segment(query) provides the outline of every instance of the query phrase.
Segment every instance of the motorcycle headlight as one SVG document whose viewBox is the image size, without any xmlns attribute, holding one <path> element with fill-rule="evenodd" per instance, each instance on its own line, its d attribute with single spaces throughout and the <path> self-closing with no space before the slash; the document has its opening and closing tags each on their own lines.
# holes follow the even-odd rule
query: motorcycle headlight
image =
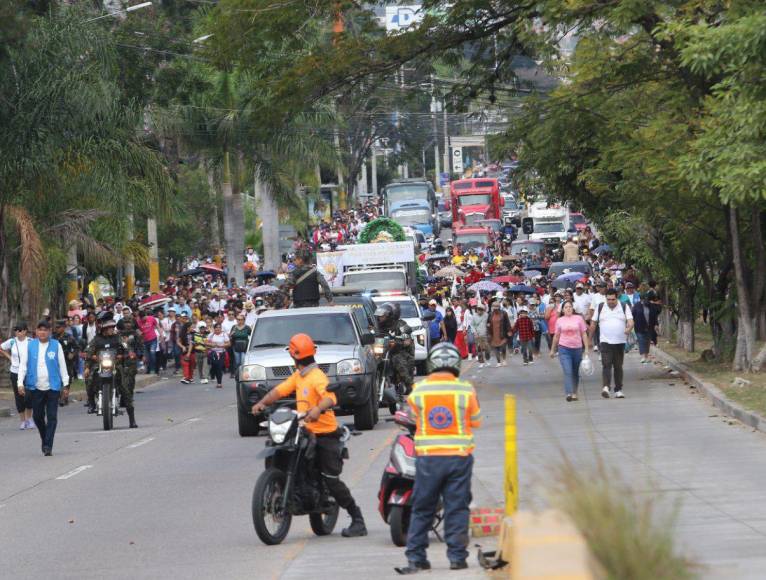
<svg viewBox="0 0 766 580">
<path fill-rule="evenodd" d="M 403 446 L 399 445 L 394 445 L 392 449 L 391 456 L 392 461 L 402 475 L 414 478 L 416 473 L 416 457 L 407 455 L 407 454 Z"/>
<path fill-rule="evenodd" d="M 283 423 L 279 424 L 269 421 L 269 434 L 273 442 L 279 444 L 283 443 L 289 430 L 292 423 L 291 421 L 286 421 Z"/>
<path fill-rule="evenodd" d="M 113 360 L 111 356 L 107 354 L 105 354 L 100 357 L 100 364 L 103 369 L 109 369 L 113 368 L 114 361 Z"/>
<path fill-rule="evenodd" d="M 258 365 L 247 365 L 240 368 L 240 379 L 243 381 L 247 381 L 266 380 L 266 370 L 264 366 Z"/>
<path fill-rule="evenodd" d="M 373 353 L 378 356 L 382 356 L 385 352 L 385 350 L 384 345 L 380 344 L 375 344 L 373 347 Z"/>
<path fill-rule="evenodd" d="M 362 374 L 364 371 L 361 361 L 358 359 L 349 359 L 341 361 L 337 364 L 337 375 L 349 375 Z"/>
</svg>

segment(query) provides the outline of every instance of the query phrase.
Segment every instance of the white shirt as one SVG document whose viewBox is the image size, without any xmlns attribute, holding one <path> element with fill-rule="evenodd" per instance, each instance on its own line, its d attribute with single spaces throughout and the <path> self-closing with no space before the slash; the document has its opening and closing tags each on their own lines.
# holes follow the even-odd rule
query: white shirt
<svg viewBox="0 0 766 580">
<path fill-rule="evenodd" d="M 91 324 L 85 324 L 85 333 L 87 344 L 90 344 L 97 334 L 97 327 L 95 323 Z"/>
<path fill-rule="evenodd" d="M 595 313 L 598 308 L 599 304 L 606 304 L 606 296 L 598 292 L 591 296 L 590 309 Z"/>
<path fill-rule="evenodd" d="M 213 345 L 213 350 L 217 352 L 225 352 L 225 345 L 229 340 L 229 336 L 223 333 L 219 334 L 212 333 L 207 336 L 207 341 Z"/>
<path fill-rule="evenodd" d="M 18 374 L 19 370 L 21 355 L 22 351 L 26 352 L 27 347 L 29 343 L 28 337 L 21 341 L 16 338 L 11 338 L 2 343 L 0 347 L 3 350 L 11 353 L 11 359 L 10 372 L 14 374 Z"/>
<path fill-rule="evenodd" d="M 600 342 L 611 344 L 622 344 L 626 343 L 627 337 L 625 332 L 627 320 L 632 320 L 632 313 L 629 305 L 624 305 L 624 312 L 620 302 L 614 308 L 610 308 L 608 304 L 604 305 L 600 312 L 596 311 L 592 320 L 599 322 L 599 330 Z"/>
<path fill-rule="evenodd" d="M 591 301 L 591 296 L 583 292 L 582 296 L 575 293 L 573 297 L 574 307 L 575 312 L 585 317 L 587 314 L 590 307 Z"/>
<path fill-rule="evenodd" d="M 229 336 L 233 327 L 236 325 L 236 320 L 231 320 L 227 318 L 223 320 L 221 324 L 223 332 L 226 336 Z"/>
<path fill-rule="evenodd" d="M 226 302 L 218 299 L 213 299 L 208 302 L 208 310 L 211 312 L 217 313 L 225 306 Z"/>
<path fill-rule="evenodd" d="M 248 326 L 252 329 L 253 329 L 258 316 L 253 308 L 252 310 L 248 311 L 245 318 L 245 324 Z"/>
<path fill-rule="evenodd" d="M 37 382 L 35 388 L 39 390 L 50 390 L 50 380 L 47 369 L 46 362 L 46 357 L 55 356 L 57 354 L 48 352 L 52 343 L 49 339 L 47 343 L 40 343 L 38 355 Z M 58 364 L 63 388 L 69 384 L 69 376 L 67 371 L 66 360 L 63 349 L 59 343 L 58 350 Z M 18 379 L 19 385 L 23 385 L 25 377 L 27 373 L 28 348 L 21 351 L 20 356 Z"/>
</svg>

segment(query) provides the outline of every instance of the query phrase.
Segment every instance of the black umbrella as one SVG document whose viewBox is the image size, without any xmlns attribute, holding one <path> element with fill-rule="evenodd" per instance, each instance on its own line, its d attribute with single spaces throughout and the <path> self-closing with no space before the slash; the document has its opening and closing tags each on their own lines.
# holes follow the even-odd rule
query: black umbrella
<svg viewBox="0 0 766 580">
<path fill-rule="evenodd" d="M 262 272 L 258 272 L 255 276 L 259 278 L 263 277 L 264 278 L 272 277 L 276 277 L 276 274 L 272 271 L 260 271 Z"/>
<path fill-rule="evenodd" d="M 179 276 L 195 276 L 200 274 L 204 271 L 200 268 L 193 268 L 184 271 L 179 274 Z"/>
</svg>

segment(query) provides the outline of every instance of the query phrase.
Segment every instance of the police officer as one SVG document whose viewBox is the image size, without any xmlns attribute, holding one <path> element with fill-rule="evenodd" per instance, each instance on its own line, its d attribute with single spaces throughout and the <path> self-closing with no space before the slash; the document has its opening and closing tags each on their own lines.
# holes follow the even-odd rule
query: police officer
<svg viewBox="0 0 766 580">
<path fill-rule="evenodd" d="M 390 360 L 397 378 L 406 388 L 405 394 L 410 394 L 414 378 L 414 343 L 411 336 L 412 331 L 408 324 L 400 318 L 400 308 L 398 304 L 388 302 L 379 306 L 374 313 L 379 334 L 392 337 L 391 356 Z"/>
<path fill-rule="evenodd" d="M 408 566 L 394 569 L 400 574 L 411 574 L 431 569 L 426 554 L 429 531 L 432 527 L 438 502 L 441 496 L 444 508 L 444 530 L 451 570 L 467 569 L 468 541 L 474 442 L 471 428 L 480 426 L 480 407 L 472 384 L 459 379 L 461 359 L 458 349 L 450 343 L 441 343 L 433 347 L 428 356 L 429 377 L 416 384 L 408 400 L 416 419 L 415 450 L 417 456 L 413 503 L 406 550 Z"/>
<path fill-rule="evenodd" d="M 96 413 L 95 399 L 98 386 L 98 354 L 104 350 L 111 350 L 116 352 L 118 361 L 124 360 L 126 351 L 119 336 L 115 334 L 116 326 L 111 312 L 106 311 L 99 314 L 99 333 L 88 346 L 86 353 L 87 366 L 85 372 L 89 408 L 88 413 Z M 137 428 L 133 404 L 132 394 L 124 388 L 120 365 L 115 368 L 116 376 L 116 384 L 127 411 L 131 428 Z"/>
<path fill-rule="evenodd" d="M 128 314 L 121 319 L 117 325 L 120 340 L 125 351 L 125 356 L 123 359 L 121 369 L 121 379 L 124 389 L 132 401 L 135 389 L 135 380 L 138 370 L 138 362 L 143 358 L 143 338 L 134 321 L 132 314 Z M 136 427 L 134 415 L 131 421 L 131 427 Z M 127 407 L 126 400 L 122 399 L 120 404 Z"/>
<path fill-rule="evenodd" d="M 66 361 L 66 365 L 69 378 L 69 384 L 65 385 L 67 389 L 61 396 L 59 400 L 59 406 L 64 406 L 69 404 L 68 393 L 68 389 L 71 385 L 72 378 L 77 376 L 76 366 L 78 361 L 79 349 L 78 341 L 70 334 L 66 332 L 67 320 L 57 320 L 54 327 L 53 338 L 58 341 L 63 350 Z"/>
<path fill-rule="evenodd" d="M 320 285 L 329 305 L 334 305 L 332 292 L 329 285 L 323 275 L 317 271 L 315 266 L 310 265 L 310 254 L 305 250 L 297 252 L 294 261 L 296 267 L 290 274 L 288 281 L 288 288 L 292 290 L 292 296 L 293 306 L 297 308 L 302 307 L 315 307 L 319 305 L 320 295 Z"/>
<path fill-rule="evenodd" d="M 516 229 L 512 222 L 512 218 L 506 217 L 504 220 L 504 224 L 501 230 L 501 234 L 504 236 L 508 235 L 512 241 L 516 239 Z"/>
<path fill-rule="evenodd" d="M 260 414 L 269 406 L 281 398 L 294 393 L 297 411 L 307 413 L 305 420 L 307 429 L 316 437 L 317 455 L 319 469 L 330 493 L 340 507 L 346 510 L 352 518 L 351 525 L 341 531 L 344 537 L 355 537 L 368 535 L 361 510 L 354 500 L 349 489 L 340 479 L 343 463 L 342 453 L 344 445 L 340 438 L 342 434 L 332 409 L 337 403 L 335 394 L 327 390 L 328 378 L 315 362 L 316 347 L 311 337 L 305 334 L 297 334 L 290 339 L 289 352 L 295 363 L 297 370 L 286 380 L 272 389 L 257 403 L 252 407 L 252 413 L 256 416 Z"/>
</svg>

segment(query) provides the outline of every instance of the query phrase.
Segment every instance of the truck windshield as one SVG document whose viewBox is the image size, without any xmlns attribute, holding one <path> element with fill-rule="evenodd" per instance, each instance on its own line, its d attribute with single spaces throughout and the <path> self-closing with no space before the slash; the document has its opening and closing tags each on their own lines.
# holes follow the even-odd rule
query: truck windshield
<svg viewBox="0 0 766 580">
<path fill-rule="evenodd" d="M 460 195 L 458 198 L 458 202 L 460 206 L 475 205 L 486 205 L 490 204 L 491 196 L 490 194 L 468 194 L 464 195 Z"/>
<path fill-rule="evenodd" d="M 536 223 L 534 226 L 534 233 L 556 233 L 565 232 L 563 223 L 559 222 L 544 222 L 542 223 Z"/>
<path fill-rule="evenodd" d="M 386 198 L 389 205 L 400 202 L 415 199 L 429 200 L 429 189 L 427 185 L 413 184 L 407 184 L 403 185 L 390 186 L 386 188 Z"/>
<path fill-rule="evenodd" d="M 486 234 L 476 233 L 474 234 L 463 234 L 455 236 L 454 240 L 456 244 L 461 244 L 464 248 L 468 248 L 482 246 L 486 246 L 488 243 L 488 237 Z"/>
<path fill-rule="evenodd" d="M 425 209 L 416 209 L 412 210 L 406 210 L 394 211 L 391 216 L 395 221 L 401 225 L 428 224 L 431 220 L 431 214 Z"/>
<path fill-rule="evenodd" d="M 317 314 L 307 311 L 306 315 L 293 315 L 274 317 L 264 317 L 257 320 L 251 343 L 251 350 L 267 345 L 278 344 L 288 345 L 292 336 L 299 333 L 305 333 L 312 337 L 317 344 L 327 344 L 353 345 L 357 343 L 356 335 L 350 316 L 346 313 L 337 313 Z"/>
<path fill-rule="evenodd" d="M 504 203 L 505 201 L 504 209 L 507 210 L 518 210 L 519 208 L 517 203 L 513 196 L 504 196 Z"/>
<path fill-rule="evenodd" d="M 349 272 L 344 275 L 343 285 L 358 288 L 363 288 L 367 290 L 401 290 L 403 291 L 407 289 L 406 277 L 404 272 L 393 272 L 389 271 L 385 272 L 378 271 L 370 272 Z"/>
</svg>

